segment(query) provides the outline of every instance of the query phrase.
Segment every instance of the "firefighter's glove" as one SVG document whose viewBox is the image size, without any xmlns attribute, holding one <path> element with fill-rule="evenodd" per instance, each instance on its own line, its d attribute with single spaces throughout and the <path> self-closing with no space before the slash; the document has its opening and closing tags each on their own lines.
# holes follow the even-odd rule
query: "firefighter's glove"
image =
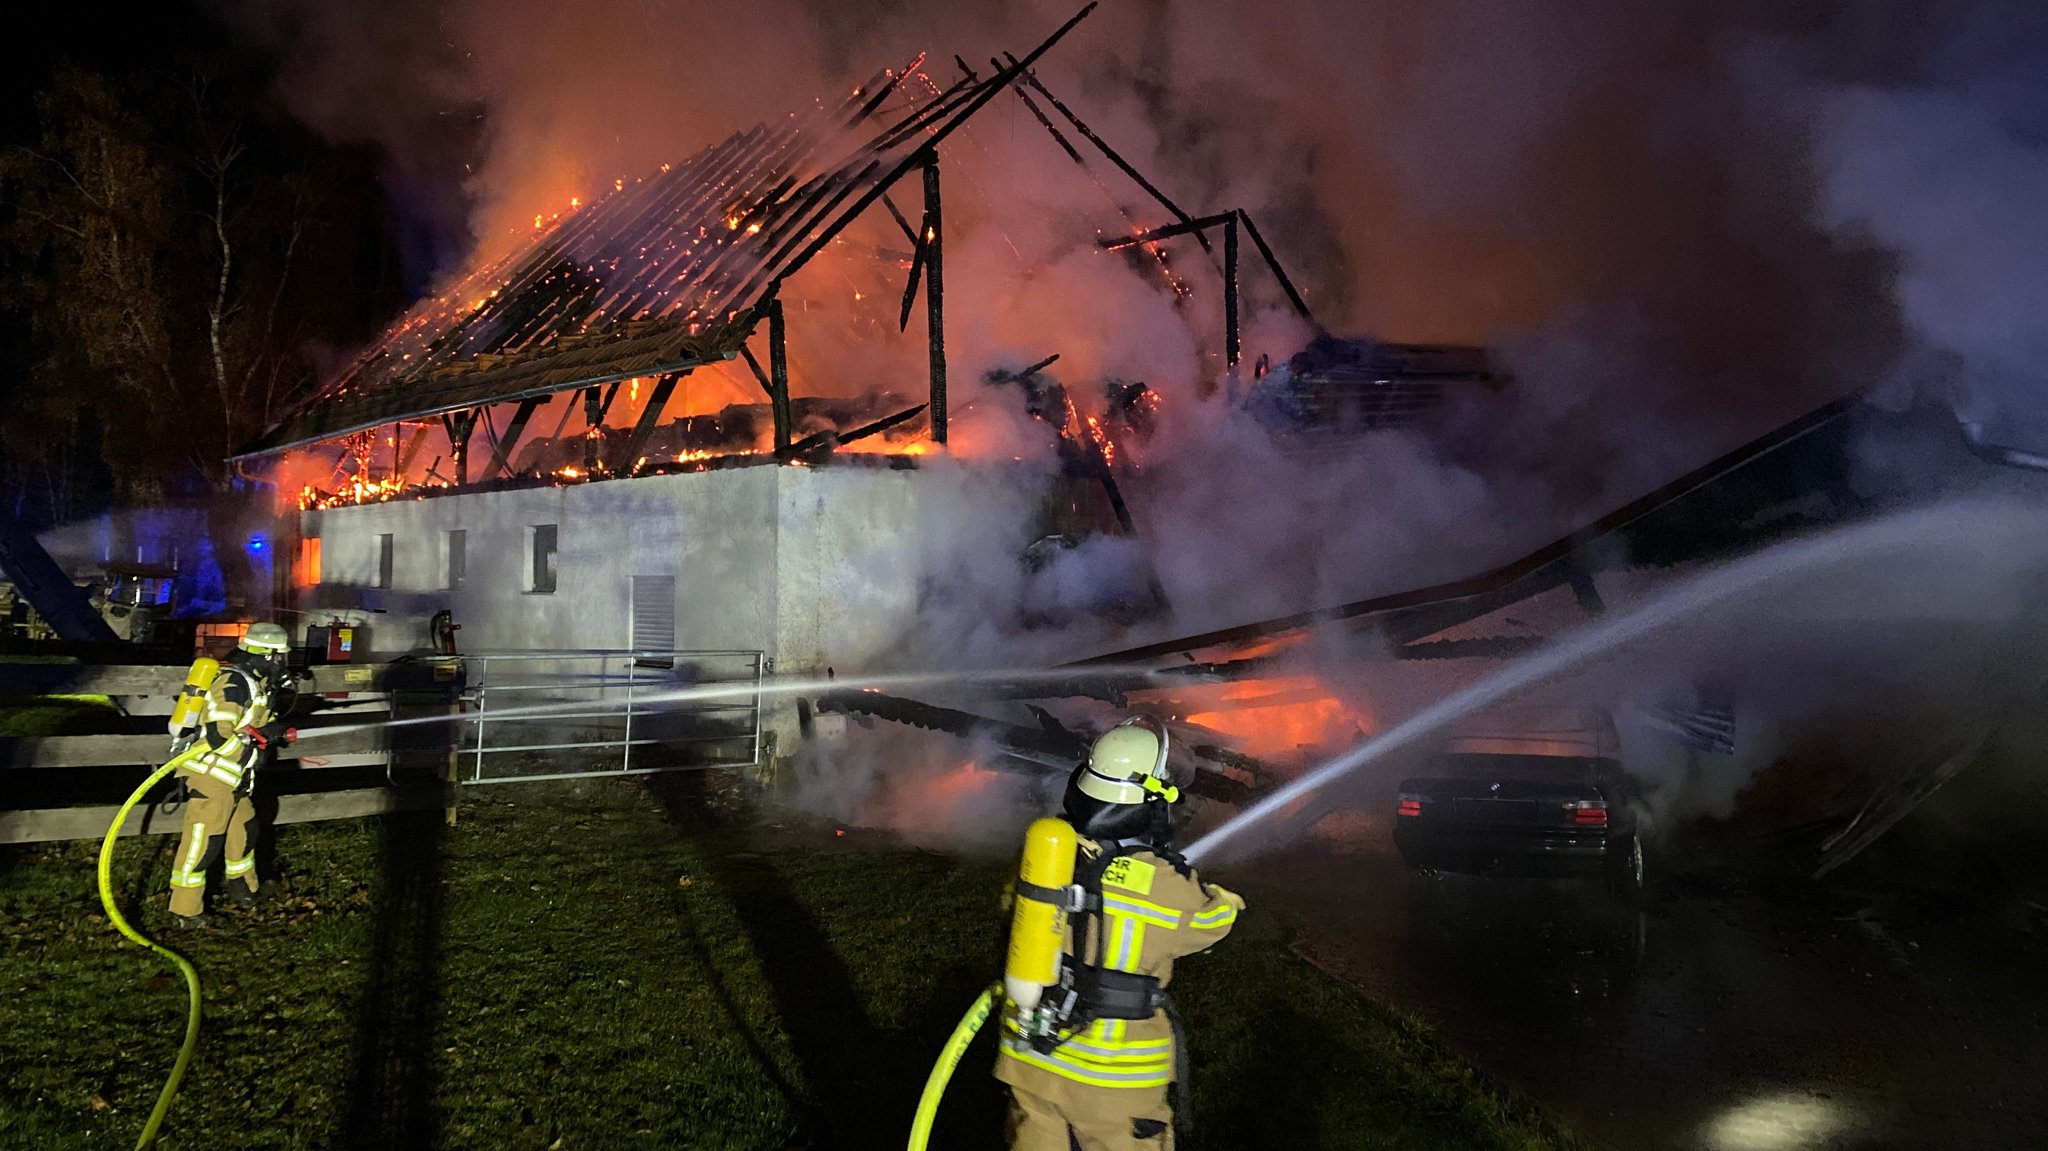
<svg viewBox="0 0 2048 1151">
<path fill-rule="evenodd" d="M 1245 909 L 1246 903 L 1245 899 L 1237 893 L 1221 886 L 1212 884 L 1210 886 L 1214 893 L 1236 910 L 1241 911 Z"/>
</svg>

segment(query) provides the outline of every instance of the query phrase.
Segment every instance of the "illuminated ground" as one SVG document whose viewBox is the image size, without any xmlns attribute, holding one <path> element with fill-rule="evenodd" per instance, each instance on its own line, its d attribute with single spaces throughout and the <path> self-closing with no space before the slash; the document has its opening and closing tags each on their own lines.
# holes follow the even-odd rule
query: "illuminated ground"
<svg viewBox="0 0 2048 1151">
<path fill-rule="evenodd" d="M 846 1148 L 899 1146 L 929 1061 L 969 998 L 997 970 L 1001 865 L 788 829 L 767 840 L 681 779 L 655 793 L 621 784 L 530 785 L 468 793 L 461 827 L 444 832 L 436 814 L 283 829 L 275 853 L 294 894 L 284 905 L 197 937 L 178 935 L 205 974 L 208 1012 L 199 1059 L 167 1126 L 166 1148 Z M 1193 1036 L 1198 1148 L 1583 1148 L 1520 1096 L 1495 1086 L 1412 1017 L 1386 1010 L 1293 956 L 1284 924 L 1259 915 L 1223 950 L 1188 964 L 1176 984 Z M 89 844 L 0 852 L 0 984 L 10 998 L 0 1048 L 0 1145 L 52 1149 L 127 1145 L 148 1110 L 181 1031 L 183 990 L 162 963 L 118 939 L 96 913 Z M 963 1064 L 934 1146 L 995 1146 L 998 1109 L 986 1036 Z M 170 843 L 126 841 L 117 875 L 129 893 L 162 892 Z M 147 923 L 162 930 L 155 894 Z"/>
</svg>

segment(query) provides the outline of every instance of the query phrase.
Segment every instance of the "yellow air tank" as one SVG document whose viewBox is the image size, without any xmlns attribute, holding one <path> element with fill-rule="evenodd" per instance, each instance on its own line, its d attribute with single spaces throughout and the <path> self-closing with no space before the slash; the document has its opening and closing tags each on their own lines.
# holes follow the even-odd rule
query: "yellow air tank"
<svg viewBox="0 0 2048 1151">
<path fill-rule="evenodd" d="M 174 737 L 199 726 L 205 711 L 208 691 L 219 672 L 219 662 L 207 657 L 199 657 L 188 671 L 182 691 L 175 703 L 168 727 Z"/>
<path fill-rule="evenodd" d="M 1078 845 L 1077 832 L 1063 819 L 1048 817 L 1033 821 L 1025 835 L 1003 984 L 1009 997 L 1026 1015 L 1035 1010 L 1046 989 L 1057 983 L 1067 917 L 1065 905 L 1053 902 L 1072 881 Z"/>
</svg>

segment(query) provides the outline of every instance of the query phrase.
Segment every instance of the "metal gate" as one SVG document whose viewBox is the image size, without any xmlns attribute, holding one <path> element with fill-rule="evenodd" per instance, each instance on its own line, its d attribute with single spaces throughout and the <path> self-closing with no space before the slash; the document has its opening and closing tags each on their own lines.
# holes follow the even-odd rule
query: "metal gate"
<svg viewBox="0 0 2048 1151">
<path fill-rule="evenodd" d="M 770 667 L 762 651 L 681 651 L 670 649 L 528 651 L 464 656 L 469 686 L 465 692 L 461 783 L 472 784 L 626 775 L 675 770 L 746 767 L 759 764 L 762 741 L 761 686 Z"/>
</svg>

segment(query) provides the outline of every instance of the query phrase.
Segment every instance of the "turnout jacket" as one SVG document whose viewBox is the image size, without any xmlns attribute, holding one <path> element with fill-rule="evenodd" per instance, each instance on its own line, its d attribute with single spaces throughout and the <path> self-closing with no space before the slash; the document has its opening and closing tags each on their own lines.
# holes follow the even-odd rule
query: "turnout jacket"
<svg viewBox="0 0 2048 1151">
<path fill-rule="evenodd" d="M 1071 915 L 1064 947 L 1070 964 L 1078 954 L 1082 962 L 1157 978 L 1163 986 L 1170 981 L 1175 959 L 1208 949 L 1230 933 L 1242 901 L 1220 887 L 1202 883 L 1192 868 L 1177 869 L 1174 862 L 1150 850 L 1141 849 L 1112 858 L 1103 869 L 1101 883 L 1102 910 L 1099 916 Z M 1162 1010 L 1143 1020 L 1094 1020 L 1046 1054 L 1035 1050 L 1021 1037 L 1015 1005 L 1005 999 L 996 1078 L 1016 1088 L 1053 1100 L 1071 1093 L 1074 1084 L 1118 1088 L 1162 1088 L 1174 1079 L 1175 1057 L 1171 1027 Z M 1099 858 L 1101 846 L 1084 838 L 1080 841 L 1083 869 Z M 1075 925 L 1083 925 L 1088 938 L 1075 939 Z"/>
<path fill-rule="evenodd" d="M 242 790 L 260 749 L 243 729 L 257 729 L 267 738 L 275 738 L 281 726 L 270 713 L 270 683 L 245 667 L 224 664 L 209 687 L 199 743 L 183 755 L 180 770 L 208 777 L 237 791 Z"/>
</svg>

